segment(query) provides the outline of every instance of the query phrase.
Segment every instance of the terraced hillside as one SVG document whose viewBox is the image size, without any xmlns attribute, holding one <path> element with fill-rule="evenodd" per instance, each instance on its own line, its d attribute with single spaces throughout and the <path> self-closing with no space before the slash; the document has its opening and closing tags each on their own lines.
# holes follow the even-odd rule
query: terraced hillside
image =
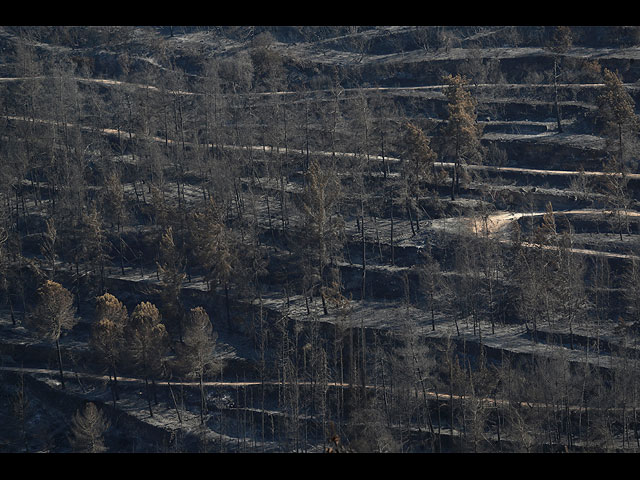
<svg viewBox="0 0 640 480">
<path fill-rule="evenodd" d="M 108 451 L 271 452 L 474 452 L 637 451 L 640 447 L 637 416 L 639 201 L 637 27 L 410 27 L 5 27 L 1 28 L 0 209 L 0 298 L 1 451 L 85 451 L 100 445 Z M 77 420 L 89 403 L 96 405 L 108 428 Z"/>
</svg>

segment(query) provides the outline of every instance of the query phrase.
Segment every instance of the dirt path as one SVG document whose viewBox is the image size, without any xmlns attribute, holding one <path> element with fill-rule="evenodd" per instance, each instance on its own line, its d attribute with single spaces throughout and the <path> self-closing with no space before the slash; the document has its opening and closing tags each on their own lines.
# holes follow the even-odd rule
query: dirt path
<svg viewBox="0 0 640 480">
<path fill-rule="evenodd" d="M 493 236 L 505 233 L 505 229 L 514 221 L 524 217 L 535 217 L 542 216 L 547 212 L 541 211 L 536 212 L 500 212 L 489 216 L 487 220 L 486 227 L 491 235 Z M 584 209 L 562 210 L 553 212 L 554 214 L 575 215 L 585 214 L 604 215 L 610 215 L 612 212 L 606 210 L 590 209 L 586 208 Z M 630 217 L 640 217 L 640 212 L 629 210 L 625 214 Z M 477 220 L 473 219 L 474 226 L 479 232 L 485 227 Z"/>
<path fill-rule="evenodd" d="M 468 165 L 464 167 L 469 170 L 481 170 L 497 172 L 505 172 L 542 175 L 548 174 L 564 176 L 572 176 L 585 175 L 590 176 L 621 175 L 616 173 L 609 173 L 601 171 L 550 170 L 518 167 L 502 167 L 486 165 Z M 170 144 L 177 143 L 173 140 L 156 136 L 142 135 L 112 128 L 103 128 L 97 130 L 103 134 L 112 136 L 119 135 L 124 138 L 140 138 L 151 141 Z M 284 147 L 274 147 L 262 145 L 224 145 L 208 144 L 207 148 L 217 148 L 232 150 L 252 150 L 258 152 L 275 150 L 279 152 L 284 151 Z M 363 157 L 363 155 L 349 152 L 312 151 L 312 154 L 318 156 L 353 158 Z M 8 120 L 28 122 L 29 121 L 56 126 L 61 126 L 62 124 L 53 120 L 41 119 L 31 119 L 23 117 L 7 115 L 3 117 Z M 393 163 L 401 163 L 403 159 L 394 157 L 375 155 L 368 155 L 368 160 L 381 161 Z M 67 122 L 63 125 L 70 128 L 76 127 L 86 131 L 96 131 L 95 128 L 72 124 Z M 454 164 L 450 162 L 435 162 L 435 166 L 443 168 L 453 168 Z M 535 135 L 527 135 L 526 138 L 548 137 L 552 134 L 544 133 Z M 640 174 L 629 173 L 625 176 L 630 179 L 640 179 Z M 506 138 L 512 137 L 517 139 L 523 135 L 512 134 L 502 134 Z M 188 145 L 194 145 L 190 142 L 184 142 Z"/>
<path fill-rule="evenodd" d="M 239 381 L 234 382 L 206 381 L 202 384 L 207 387 L 227 387 L 238 388 L 263 385 L 270 386 L 283 385 L 283 382 L 272 381 L 264 382 L 257 381 L 253 382 Z M 50 376 L 53 381 L 59 376 L 60 371 L 52 369 L 0 366 L 0 371 L 7 371 L 20 373 Z M 429 399 L 446 402 L 452 400 L 464 400 L 470 397 L 463 395 L 451 395 L 447 393 L 429 390 L 415 393 L 421 396 L 424 394 Z M 110 381 L 110 376 L 64 371 L 65 378 L 79 378 L 96 381 Z M 513 401 L 507 401 L 493 397 L 484 397 L 480 399 L 488 408 L 513 405 Z M 159 386 L 167 386 L 178 387 L 182 386 L 199 388 L 199 382 L 174 381 L 170 382 L 158 380 L 154 383 Z M 554 406 L 541 403 L 522 401 L 519 406 L 533 408 L 553 408 Z M 139 378 L 125 377 L 119 377 L 117 382 L 144 385 L 144 380 Z M 359 388 L 359 386 L 353 386 L 346 383 L 330 382 L 326 386 L 345 388 Z M 566 407 L 573 411 L 585 411 L 585 406 L 570 405 Z M 313 382 L 297 381 L 295 386 L 310 386 Z M 371 385 L 366 385 L 367 390 L 381 389 L 381 386 Z M 598 410 L 594 407 L 589 407 L 590 412 Z M 617 409 L 607 408 L 607 411 L 612 411 Z M 293 385 L 292 381 L 284 384 Z"/>
<path fill-rule="evenodd" d="M 204 381 L 203 385 L 211 387 L 243 387 L 264 385 L 273 386 L 282 385 L 282 382 L 274 381 Z M 59 370 L 43 368 L 0 366 L 0 370 L 43 375 L 50 375 L 52 379 L 56 379 L 60 374 Z M 64 378 L 73 378 L 78 377 L 89 380 L 98 381 L 111 381 L 111 377 L 107 375 L 94 374 L 78 372 L 63 371 Z M 174 381 L 156 380 L 154 384 L 164 386 L 182 386 L 199 388 L 199 381 Z M 118 376 L 116 380 L 120 383 L 128 383 L 145 385 L 144 379 L 140 378 L 123 376 Z M 350 385 L 346 383 L 330 382 L 326 385 L 333 387 L 337 387 L 348 388 Z M 312 385 L 312 382 L 298 381 L 295 385 Z M 366 388 L 375 388 L 375 386 L 370 385 Z"/>
<path fill-rule="evenodd" d="M 449 85 L 443 84 L 438 84 L 434 85 L 424 85 L 400 87 L 373 87 L 345 88 L 344 91 L 372 92 L 395 91 L 438 91 L 443 90 Z M 157 86 L 123 81 L 111 79 L 83 77 L 70 77 L 74 80 L 79 82 L 128 87 L 142 89 L 148 89 L 156 91 L 161 91 Z M 536 84 L 532 83 L 512 84 L 480 83 L 468 85 L 472 89 L 485 89 L 496 88 L 502 90 L 516 90 L 526 88 L 547 88 L 552 89 L 556 87 L 553 84 Z M 0 83 L 19 82 L 23 81 L 44 80 L 53 78 L 51 77 L 40 75 L 39 76 L 23 77 L 0 77 Z M 602 83 L 558 83 L 557 87 L 562 88 L 602 88 L 606 85 Z M 283 91 L 265 92 L 255 92 L 255 95 L 265 96 L 272 95 L 300 95 L 300 92 L 295 91 L 281 90 Z M 200 95 L 200 92 L 183 91 L 167 91 L 167 93 L 185 95 Z M 320 92 L 331 92 L 331 89 L 315 89 L 306 92 L 312 94 Z M 625 88 L 634 89 L 640 88 L 639 86 L 633 83 L 623 84 Z"/>
<path fill-rule="evenodd" d="M 480 219 L 474 218 L 467 218 L 465 222 L 470 232 L 484 232 L 485 227 L 490 236 L 503 243 L 511 244 L 509 228 L 512 222 L 524 217 L 534 217 L 543 215 L 547 212 L 499 212 L 488 217 L 485 225 Z M 569 248 L 568 250 L 574 253 L 585 255 L 624 259 L 636 259 L 640 260 L 640 256 L 635 255 L 611 252 L 591 249 L 577 248 Z M 574 210 L 556 211 L 555 214 L 597 214 L 606 215 L 608 212 L 604 210 L 586 209 L 578 209 Z M 522 246 L 530 248 L 542 248 L 546 250 L 557 250 L 558 247 L 550 245 L 542 245 L 529 242 L 523 242 Z M 628 211 L 626 215 L 634 217 L 640 217 L 640 212 L 632 211 Z"/>
</svg>

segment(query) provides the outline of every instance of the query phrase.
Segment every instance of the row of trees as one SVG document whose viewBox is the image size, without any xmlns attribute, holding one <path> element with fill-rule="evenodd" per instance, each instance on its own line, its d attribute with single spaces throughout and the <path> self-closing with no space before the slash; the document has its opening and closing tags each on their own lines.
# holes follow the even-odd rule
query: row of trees
<svg viewBox="0 0 640 480">
<path fill-rule="evenodd" d="M 155 397 L 155 380 L 161 376 L 165 376 L 167 369 L 184 378 L 193 376 L 199 380 L 201 394 L 201 420 L 206 410 L 205 394 L 203 384 L 205 374 L 219 371 L 222 365 L 216 351 L 217 334 L 213 332 L 213 325 L 206 311 L 201 307 L 192 308 L 186 316 L 184 329 L 179 340 L 173 346 L 158 309 L 151 302 L 140 302 L 129 316 L 125 306 L 113 295 L 106 293 L 96 298 L 96 310 L 89 343 L 91 355 L 109 374 L 114 408 L 119 397 L 117 380 L 119 371 L 131 372 L 144 379 L 150 416 L 153 416 L 152 401 L 152 391 Z M 47 280 L 38 291 L 38 299 L 34 311 L 27 318 L 27 326 L 41 339 L 55 343 L 57 354 L 61 386 L 65 388 L 60 338 L 78 322 L 71 293 L 59 283 Z M 175 354 L 167 361 L 170 348 Z"/>
</svg>

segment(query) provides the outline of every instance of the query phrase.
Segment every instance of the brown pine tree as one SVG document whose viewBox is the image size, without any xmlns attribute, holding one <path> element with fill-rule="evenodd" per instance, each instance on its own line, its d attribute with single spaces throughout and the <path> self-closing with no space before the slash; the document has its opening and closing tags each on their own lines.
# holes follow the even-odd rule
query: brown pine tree
<svg viewBox="0 0 640 480">
<path fill-rule="evenodd" d="M 142 302 L 136 306 L 124 330 L 126 339 L 127 355 L 133 366 L 144 378 L 150 415 L 153 416 L 149 380 L 155 387 L 155 379 L 162 371 L 162 360 L 168 346 L 169 338 L 157 308 L 149 302 Z"/>
<path fill-rule="evenodd" d="M 601 123 L 601 130 L 610 142 L 618 142 L 618 160 L 623 164 L 627 160 L 626 151 L 627 144 L 636 138 L 638 129 L 640 125 L 640 121 L 635 113 L 635 102 L 617 74 L 605 68 L 603 72 L 603 78 L 605 85 L 604 92 L 595 100 L 598 107 L 597 116 Z"/>
<path fill-rule="evenodd" d="M 466 88 L 467 83 L 466 79 L 459 75 L 454 76 L 449 75 L 444 80 L 448 84 L 444 92 L 447 98 L 447 106 L 448 116 L 445 128 L 441 131 L 440 140 L 441 150 L 445 157 L 452 159 L 454 163 L 451 184 L 451 198 L 455 199 L 456 194 L 459 193 L 460 178 L 463 174 L 463 166 L 470 163 L 481 163 L 483 148 L 480 142 L 482 128 L 477 122 L 477 101 Z"/>
<path fill-rule="evenodd" d="M 404 140 L 407 158 L 404 175 L 407 186 L 406 190 L 407 194 L 407 207 L 412 200 L 415 213 L 416 230 L 420 231 L 419 219 L 420 203 L 420 196 L 423 190 L 422 186 L 423 182 L 428 181 L 435 178 L 434 161 L 436 157 L 436 153 L 431 149 L 430 141 L 421 128 L 410 122 L 406 122 L 404 126 L 405 132 Z"/>
<path fill-rule="evenodd" d="M 106 293 L 96 299 L 96 321 L 92 328 L 90 340 L 90 346 L 98 362 L 104 366 L 112 377 L 112 393 L 114 408 L 118 397 L 117 382 L 117 371 L 122 358 L 124 343 L 124 328 L 128 320 L 128 313 L 126 307 L 113 295 Z"/>
<path fill-rule="evenodd" d="M 176 345 L 177 357 L 176 367 L 182 374 L 197 377 L 199 382 L 201 404 L 200 411 L 201 423 L 204 423 L 204 416 L 206 412 L 206 398 L 203 381 L 205 376 L 208 372 L 221 369 L 221 363 L 217 360 L 216 347 L 217 333 L 213 332 L 213 327 L 207 312 L 201 307 L 197 307 L 190 310 L 187 319 L 183 342 Z"/>
<path fill-rule="evenodd" d="M 104 441 L 103 435 L 110 426 L 110 422 L 104 418 L 102 413 L 93 402 L 88 402 L 82 410 L 78 409 L 72 418 L 70 442 L 74 450 L 79 453 L 102 453 L 107 451 Z"/>
<path fill-rule="evenodd" d="M 77 322 L 74 312 L 73 302 L 73 298 L 70 292 L 59 283 L 48 280 L 38 289 L 37 303 L 33 314 L 27 317 L 27 327 L 33 330 L 37 336 L 43 339 L 55 342 L 58 358 L 61 384 L 63 389 L 65 388 L 60 345 L 60 338 L 65 331 L 72 329 Z"/>
</svg>

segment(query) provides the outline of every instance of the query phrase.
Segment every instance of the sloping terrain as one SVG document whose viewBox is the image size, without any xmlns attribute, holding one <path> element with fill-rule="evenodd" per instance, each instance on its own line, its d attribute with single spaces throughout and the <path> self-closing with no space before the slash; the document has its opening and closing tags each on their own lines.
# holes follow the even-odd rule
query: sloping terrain
<svg viewBox="0 0 640 480">
<path fill-rule="evenodd" d="M 640 449 L 636 417 L 637 315 L 634 292 L 639 228 L 637 135 L 611 136 L 603 127 L 601 95 L 609 88 L 603 72 L 614 71 L 631 103 L 638 99 L 638 31 L 632 27 L 571 27 L 571 44 L 558 54 L 551 27 L 185 27 L 3 28 L 0 37 L 5 53 L 0 69 L 3 111 L 0 120 L 3 309 L 0 328 L 3 388 L 1 451 L 73 451 L 69 438 L 72 415 L 88 401 L 95 402 L 111 422 L 104 439 L 111 451 L 546 451 L 607 451 Z M 119 399 L 113 400 L 113 380 L 91 348 L 97 297 L 108 291 L 132 312 L 142 301 L 157 304 L 172 341 L 151 386 L 132 365 L 121 365 Z M 180 312 L 204 306 L 216 333 L 216 357 L 222 369 L 208 371 L 204 383 L 206 412 L 202 414 L 199 381 L 171 367 L 183 340 L 163 269 L 162 236 L 170 227 L 183 260 L 178 298 Z M 38 300 L 37 289 L 47 278 L 61 283 L 73 294 L 78 323 L 59 340 L 66 387 L 60 385 L 56 344 L 37 338 L 28 326 Z M 465 77 L 465 89 L 475 100 L 481 159 L 458 166 L 447 152 L 450 97 L 447 75 Z M 406 136 L 407 122 L 418 127 L 434 152 L 432 162 L 413 180 L 414 158 Z M 22 397 L 31 400 L 20 416 L 13 415 Z M 624 139 L 622 168 L 614 162 Z M 206 252 L 225 253 L 208 264 Z M 457 171 L 461 171 L 458 191 L 452 191 Z M 47 228 L 53 218 L 57 237 Z"/>
</svg>

